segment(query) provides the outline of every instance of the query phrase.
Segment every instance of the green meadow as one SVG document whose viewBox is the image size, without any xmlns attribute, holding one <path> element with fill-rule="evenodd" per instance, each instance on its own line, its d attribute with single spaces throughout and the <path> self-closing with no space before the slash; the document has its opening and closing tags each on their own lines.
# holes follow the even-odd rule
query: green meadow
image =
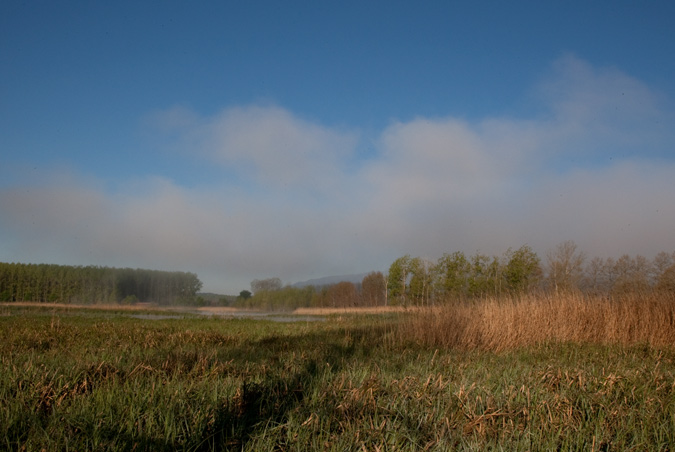
<svg viewBox="0 0 675 452">
<path fill-rule="evenodd" d="M 348 314 L 328 316 L 322 321 L 279 322 L 253 319 L 228 319 L 185 314 L 180 318 L 135 318 L 125 311 L 103 311 L 3 305 L 0 309 L 0 449 L 34 451 L 89 450 L 290 451 L 545 450 L 615 451 L 675 449 L 675 350 L 667 343 L 642 340 L 551 338 L 520 344 L 513 339 L 503 348 L 475 340 L 461 341 L 462 320 L 485 325 L 497 306 L 471 321 L 472 308 L 366 315 Z M 515 309 L 512 303 L 506 307 L 513 318 Z M 437 329 L 435 335 L 419 331 Z"/>
</svg>

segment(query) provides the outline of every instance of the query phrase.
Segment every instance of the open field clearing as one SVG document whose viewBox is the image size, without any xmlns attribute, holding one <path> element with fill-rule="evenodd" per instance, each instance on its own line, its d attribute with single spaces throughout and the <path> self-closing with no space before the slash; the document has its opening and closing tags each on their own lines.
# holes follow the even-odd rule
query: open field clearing
<svg viewBox="0 0 675 452">
<path fill-rule="evenodd" d="M 496 300 L 422 312 L 335 315 L 322 322 L 285 323 L 200 316 L 147 320 L 100 311 L 82 311 L 3 305 L 0 320 L 0 450 L 544 450 L 673 450 L 675 446 L 675 349 L 665 341 L 673 329 L 666 298 L 640 300 L 607 306 L 600 302 L 563 309 L 563 301 L 542 300 L 539 312 L 529 299 L 498 305 Z M 623 336 L 611 336 L 620 316 L 612 317 L 612 309 L 637 318 L 618 325 L 631 331 Z M 521 339 L 546 323 L 550 326 L 534 339 Z M 561 323 L 575 324 L 587 318 L 596 320 L 563 329 Z M 496 346 L 495 331 L 502 331 L 502 346 Z"/>
</svg>

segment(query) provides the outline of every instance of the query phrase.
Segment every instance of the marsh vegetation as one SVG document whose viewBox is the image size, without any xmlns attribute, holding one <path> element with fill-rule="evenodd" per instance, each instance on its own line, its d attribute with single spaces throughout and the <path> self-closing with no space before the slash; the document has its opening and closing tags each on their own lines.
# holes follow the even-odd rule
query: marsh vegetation
<svg viewBox="0 0 675 452">
<path fill-rule="evenodd" d="M 611 301 L 570 297 L 492 299 L 433 309 L 366 315 L 342 313 L 322 322 L 277 323 L 263 320 L 198 317 L 143 319 L 90 310 L 86 316 L 56 308 L 4 305 L 0 322 L 0 448 L 10 450 L 538 450 L 672 450 L 675 443 L 675 367 L 673 299 L 662 295 Z"/>
</svg>

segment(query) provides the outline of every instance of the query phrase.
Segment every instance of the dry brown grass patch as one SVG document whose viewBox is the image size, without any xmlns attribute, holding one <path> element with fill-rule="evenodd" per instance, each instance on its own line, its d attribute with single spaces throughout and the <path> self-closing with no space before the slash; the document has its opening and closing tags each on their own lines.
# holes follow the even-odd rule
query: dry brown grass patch
<svg viewBox="0 0 675 452">
<path fill-rule="evenodd" d="M 378 306 L 374 307 L 352 307 L 330 308 L 323 307 L 311 308 L 298 308 L 292 312 L 293 314 L 302 315 L 322 315 L 345 314 L 376 314 L 389 313 L 412 312 L 420 309 L 419 308 L 415 308 L 399 306 Z"/>
<path fill-rule="evenodd" d="M 568 342 L 630 345 L 644 343 L 654 346 L 671 346 L 675 344 L 675 295 L 662 293 L 658 294 L 624 296 L 619 298 L 589 297 L 574 294 L 537 296 L 530 295 L 517 298 L 496 298 L 467 303 L 454 304 L 435 309 L 418 312 L 402 324 L 399 333 L 401 338 L 429 345 L 465 348 L 479 348 L 491 350 L 501 350 L 534 345 L 549 342 Z"/>
</svg>

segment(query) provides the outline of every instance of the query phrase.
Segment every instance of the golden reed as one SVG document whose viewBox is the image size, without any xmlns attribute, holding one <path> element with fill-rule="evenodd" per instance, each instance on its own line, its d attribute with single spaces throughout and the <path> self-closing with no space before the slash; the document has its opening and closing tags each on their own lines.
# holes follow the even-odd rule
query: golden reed
<svg viewBox="0 0 675 452">
<path fill-rule="evenodd" d="M 579 294 L 535 295 L 507 298 L 491 298 L 468 302 L 446 304 L 442 307 L 432 308 L 414 313 L 402 323 L 398 331 L 399 339 L 404 341 L 409 340 L 431 346 L 463 348 L 476 348 L 498 351 L 552 342 L 564 342 L 610 344 L 647 344 L 657 347 L 675 346 L 675 292 L 656 292 L 648 294 L 635 294 L 611 297 L 587 296 Z"/>
</svg>

